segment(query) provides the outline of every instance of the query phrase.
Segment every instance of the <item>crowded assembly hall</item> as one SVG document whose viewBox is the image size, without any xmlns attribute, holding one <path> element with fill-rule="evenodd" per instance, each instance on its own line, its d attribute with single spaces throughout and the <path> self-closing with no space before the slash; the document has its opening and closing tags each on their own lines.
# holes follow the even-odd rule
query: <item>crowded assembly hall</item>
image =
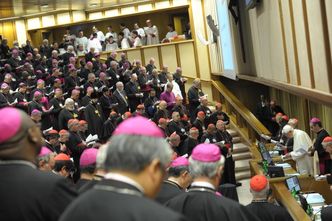
<svg viewBox="0 0 332 221">
<path fill-rule="evenodd" d="M 131 221 L 288 221 L 332 220 L 332 48 L 332 1 L 295 0 L 291 1 L 270 0 L 42 0 L 1 0 L 0 7 L 0 221 L 90 221 L 94 220 Z"/>
</svg>

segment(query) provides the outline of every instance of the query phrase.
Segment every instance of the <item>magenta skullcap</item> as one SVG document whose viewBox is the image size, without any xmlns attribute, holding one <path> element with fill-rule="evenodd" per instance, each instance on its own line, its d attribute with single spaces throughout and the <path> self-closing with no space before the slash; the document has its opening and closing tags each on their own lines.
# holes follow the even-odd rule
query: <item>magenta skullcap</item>
<svg viewBox="0 0 332 221">
<path fill-rule="evenodd" d="M 214 144 L 207 144 L 203 143 L 205 144 L 200 144 L 198 145 L 194 148 L 191 156 L 193 160 L 204 162 L 215 162 L 220 160 L 221 158 L 220 150 L 218 146 Z"/>
<path fill-rule="evenodd" d="M 89 60 L 86 64 L 90 66 L 94 64 L 90 61 Z"/>
<path fill-rule="evenodd" d="M 37 84 L 44 83 L 44 80 L 40 79 L 38 79 L 37 82 Z"/>
<path fill-rule="evenodd" d="M 98 75 L 101 77 L 106 77 L 106 74 L 103 72 L 102 72 Z"/>
<path fill-rule="evenodd" d="M 189 162 L 187 158 L 181 156 L 179 157 L 178 157 L 174 160 L 172 161 L 170 167 L 174 167 L 185 166 L 189 166 Z"/>
<path fill-rule="evenodd" d="M 42 74 L 42 71 L 41 70 L 37 70 L 36 73 Z"/>
<path fill-rule="evenodd" d="M 19 110 L 14 108 L 8 107 L 0 109 L 0 120 L 1 118 L 0 129 L 1 133 L 0 134 L 0 144 L 6 142 L 17 134 L 21 127 L 22 121 L 21 114 Z"/>
<path fill-rule="evenodd" d="M 40 111 L 36 109 L 35 109 L 31 112 L 31 116 L 35 116 L 41 114 L 41 111 Z"/>
<path fill-rule="evenodd" d="M 1 85 L 1 89 L 5 89 L 9 88 L 9 85 L 6 83 L 4 83 Z"/>
<path fill-rule="evenodd" d="M 82 154 L 81 153 L 80 162 L 80 166 L 84 167 L 85 166 L 94 165 L 96 163 L 96 159 L 98 150 L 95 148 L 90 148 L 85 150 L 84 150 Z"/>
<path fill-rule="evenodd" d="M 138 116 L 136 117 L 132 117 L 125 120 L 121 123 L 119 125 L 115 131 L 114 131 L 113 135 L 138 135 L 150 137 L 158 137 L 163 138 L 164 134 L 154 122 L 150 121 L 146 118 L 144 117 Z"/>
<path fill-rule="evenodd" d="M 315 117 L 311 119 L 310 122 L 311 124 L 315 124 L 321 122 L 321 120 L 319 118 Z"/>
<path fill-rule="evenodd" d="M 34 97 L 37 97 L 42 95 L 43 94 L 39 91 L 35 91 L 34 93 Z"/>
<path fill-rule="evenodd" d="M 38 157 L 42 157 L 50 154 L 53 153 L 50 149 L 44 146 L 41 148 L 39 155 L 38 156 Z"/>
</svg>

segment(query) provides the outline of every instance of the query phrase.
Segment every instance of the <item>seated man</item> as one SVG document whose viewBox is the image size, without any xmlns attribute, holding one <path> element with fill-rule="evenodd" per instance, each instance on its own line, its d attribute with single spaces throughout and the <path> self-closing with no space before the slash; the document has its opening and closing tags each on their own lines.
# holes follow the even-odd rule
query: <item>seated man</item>
<svg viewBox="0 0 332 221">
<path fill-rule="evenodd" d="M 279 221 L 291 221 L 293 220 L 285 208 L 278 206 L 268 202 L 271 192 L 268 179 L 263 175 L 255 175 L 250 181 L 250 191 L 253 195 L 253 199 L 251 203 L 246 206 L 250 212 L 254 214 L 262 220 Z"/>
<path fill-rule="evenodd" d="M 53 168 L 55 163 L 54 156 L 55 158 L 55 153 L 50 150 L 46 147 L 42 147 L 40 152 L 37 158 L 38 166 L 39 170 L 46 171 L 52 171 Z"/>
<path fill-rule="evenodd" d="M 65 153 L 61 153 L 54 157 L 55 163 L 53 171 L 54 173 L 64 177 L 70 180 L 72 180 L 72 177 L 75 170 L 75 167 L 73 162 L 68 155 L 64 154 Z"/>
<path fill-rule="evenodd" d="M 172 162 L 169 168 L 168 169 L 168 179 L 164 180 L 159 193 L 156 198 L 156 201 L 161 203 L 163 204 L 174 197 L 184 192 L 185 189 L 190 185 L 191 181 L 191 177 L 189 173 L 189 162 L 187 158 L 183 157 L 179 157 L 172 161 Z"/>
<path fill-rule="evenodd" d="M 67 208 L 60 219 L 61 221 L 78 220 L 82 221 L 97 220 L 122 220 L 120 221 L 133 220 L 138 221 L 143 220 L 176 221 L 185 220 L 182 216 L 147 198 L 154 198 L 157 194 L 163 178 L 165 174 L 165 169 L 170 162 L 171 158 L 171 150 L 163 138 L 163 134 L 155 124 L 142 117 L 132 117 L 120 124 L 107 145 L 107 154 L 104 162 L 104 166 L 107 172 L 105 179 L 97 183 L 92 189 L 81 195 Z"/>
</svg>

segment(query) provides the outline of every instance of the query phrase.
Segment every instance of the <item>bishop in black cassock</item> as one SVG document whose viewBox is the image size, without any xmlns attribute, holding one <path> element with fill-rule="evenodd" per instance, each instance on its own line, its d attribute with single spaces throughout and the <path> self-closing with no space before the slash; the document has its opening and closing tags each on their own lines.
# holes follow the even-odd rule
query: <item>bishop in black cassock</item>
<svg viewBox="0 0 332 221">
<path fill-rule="evenodd" d="M 168 201 L 165 205 L 170 208 L 185 215 L 190 221 L 215 221 L 219 220 L 228 221 L 228 220 L 235 221 L 254 221 L 259 220 L 243 206 L 234 201 L 222 196 L 216 193 L 216 188 L 219 184 L 219 180 L 222 172 L 223 162 L 224 160 L 217 145 L 211 144 L 199 144 L 193 151 L 189 161 L 189 171 L 194 177 L 194 181 L 188 191 Z M 209 167 L 211 171 L 200 170 L 208 163 L 210 165 L 215 163 L 215 167 Z"/>
</svg>

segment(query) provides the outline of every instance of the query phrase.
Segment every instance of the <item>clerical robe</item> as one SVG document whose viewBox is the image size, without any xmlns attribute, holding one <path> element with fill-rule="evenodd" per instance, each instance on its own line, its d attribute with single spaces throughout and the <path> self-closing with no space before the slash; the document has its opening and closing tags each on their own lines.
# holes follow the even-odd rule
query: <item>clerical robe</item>
<svg viewBox="0 0 332 221">
<path fill-rule="evenodd" d="M 159 44 L 159 40 L 158 29 L 154 24 L 152 27 L 145 27 L 144 29 L 147 36 L 147 45 Z"/>
</svg>

